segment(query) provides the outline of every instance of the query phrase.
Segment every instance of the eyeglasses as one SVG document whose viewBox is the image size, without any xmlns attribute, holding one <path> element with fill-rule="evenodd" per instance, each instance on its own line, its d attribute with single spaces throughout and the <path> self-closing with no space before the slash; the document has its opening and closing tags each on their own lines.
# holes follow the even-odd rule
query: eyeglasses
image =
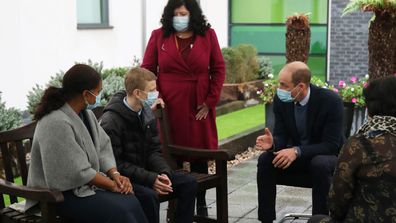
<svg viewBox="0 0 396 223">
<path fill-rule="evenodd" d="M 89 93 L 95 97 L 99 96 L 102 92 L 102 90 L 97 93 L 99 94 L 95 95 L 91 90 L 88 90 Z"/>
</svg>

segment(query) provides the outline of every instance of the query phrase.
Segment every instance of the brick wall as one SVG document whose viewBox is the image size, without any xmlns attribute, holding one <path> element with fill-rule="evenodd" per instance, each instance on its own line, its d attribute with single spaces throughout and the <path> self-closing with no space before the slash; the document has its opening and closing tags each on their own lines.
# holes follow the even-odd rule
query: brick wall
<svg viewBox="0 0 396 223">
<path fill-rule="evenodd" d="M 369 21 L 372 15 L 371 13 L 355 12 L 341 17 L 343 10 L 349 1 L 347 0 L 332 0 L 331 18 L 330 59 L 330 83 L 335 84 L 342 79 L 349 79 L 349 77 L 355 75 L 361 77 L 368 73 L 368 51 L 367 47 L 368 33 L 368 27 Z"/>
</svg>

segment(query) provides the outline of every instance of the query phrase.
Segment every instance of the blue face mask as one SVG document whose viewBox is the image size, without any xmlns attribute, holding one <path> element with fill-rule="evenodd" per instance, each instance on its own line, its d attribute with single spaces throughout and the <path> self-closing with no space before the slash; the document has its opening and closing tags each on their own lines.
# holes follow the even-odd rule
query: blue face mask
<svg viewBox="0 0 396 223">
<path fill-rule="evenodd" d="M 188 30 L 189 22 L 189 16 L 174 16 L 173 19 L 173 28 L 178 32 L 183 32 Z"/>
<path fill-rule="evenodd" d="M 95 96 L 96 99 L 94 104 L 89 104 L 87 105 L 87 109 L 90 109 L 91 110 L 101 105 L 101 100 L 102 92 L 98 92 L 100 93 L 97 95 L 96 95 L 90 91 L 87 91 L 94 96 Z"/>
<path fill-rule="evenodd" d="M 147 99 L 141 101 L 150 107 L 153 105 L 158 98 L 159 92 L 157 91 L 150 91 L 152 92 L 148 92 L 147 95 Z"/>
<path fill-rule="evenodd" d="M 294 99 L 291 95 L 291 91 L 292 91 L 296 88 L 294 88 L 290 91 L 282 90 L 284 89 L 277 88 L 277 95 L 279 99 L 283 102 L 289 103 L 287 102 L 293 102 L 298 95 L 299 95 L 301 91 L 299 92 L 295 98 Z"/>
</svg>

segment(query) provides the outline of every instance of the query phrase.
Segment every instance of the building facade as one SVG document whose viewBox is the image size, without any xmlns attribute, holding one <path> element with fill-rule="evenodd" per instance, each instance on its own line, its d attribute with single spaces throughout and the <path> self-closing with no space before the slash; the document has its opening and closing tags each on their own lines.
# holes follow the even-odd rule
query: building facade
<svg viewBox="0 0 396 223">
<path fill-rule="evenodd" d="M 96 62 L 103 61 L 105 67 L 130 66 L 134 57 L 141 58 L 152 30 L 161 26 L 159 22 L 166 0 L 43 0 L 39 1 L 21 0 L 6 1 L 1 0 L 0 15 L 1 34 L 0 39 L 0 90 L 7 106 L 25 109 L 27 100 L 26 96 L 35 84 L 44 85 L 50 77 L 60 70 L 65 70 L 76 62 L 85 62 L 89 59 Z M 216 31 L 221 47 L 231 46 L 241 43 L 253 44 L 261 55 L 271 57 L 276 73 L 285 63 L 285 21 L 287 16 L 292 15 L 296 12 L 311 12 L 311 48 L 309 64 L 314 74 L 324 79 L 336 80 L 354 74 L 360 75 L 367 73 L 367 17 L 359 13 L 341 18 L 340 11 L 346 4 L 346 0 L 277 0 L 200 0 L 201 7 L 208 20 Z"/>
</svg>

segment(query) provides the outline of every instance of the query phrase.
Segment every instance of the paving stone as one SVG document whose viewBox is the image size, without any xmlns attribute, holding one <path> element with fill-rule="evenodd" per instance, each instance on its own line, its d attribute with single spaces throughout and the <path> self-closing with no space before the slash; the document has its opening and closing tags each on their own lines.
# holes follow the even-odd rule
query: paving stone
<svg viewBox="0 0 396 223">
<path fill-rule="evenodd" d="M 228 184 L 229 220 L 230 223 L 250 223 L 259 222 L 257 219 L 257 186 L 256 182 L 257 162 L 257 156 L 231 168 L 228 173 Z M 312 209 L 311 198 L 312 189 L 293 187 L 279 185 L 277 188 L 277 195 L 276 206 L 277 218 L 278 222 L 286 213 L 301 213 L 310 214 Z M 216 217 L 216 200 L 215 189 L 209 189 L 206 194 L 209 216 Z M 166 223 L 166 218 L 167 202 L 160 204 L 160 213 L 161 223 Z M 294 223 L 307 222 L 304 220 L 293 220 Z"/>
</svg>

